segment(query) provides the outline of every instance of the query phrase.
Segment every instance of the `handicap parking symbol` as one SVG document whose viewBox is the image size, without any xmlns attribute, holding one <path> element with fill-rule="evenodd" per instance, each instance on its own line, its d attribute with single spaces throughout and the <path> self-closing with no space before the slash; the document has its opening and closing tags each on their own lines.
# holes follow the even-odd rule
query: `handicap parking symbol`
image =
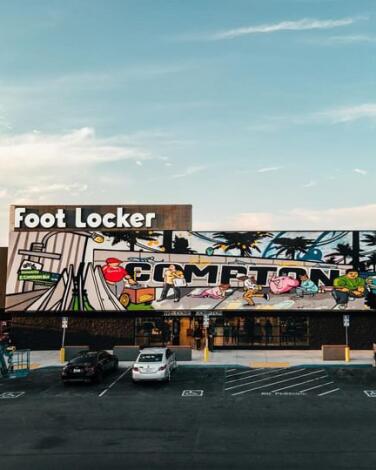
<svg viewBox="0 0 376 470">
<path fill-rule="evenodd" d="M 204 393 L 204 391 L 202 390 L 184 390 L 182 393 L 182 397 L 202 397 Z"/>
<path fill-rule="evenodd" d="M 20 392 L 5 392 L 0 394 L 0 399 L 15 399 L 20 397 L 24 395 L 26 393 L 22 391 Z"/>
<path fill-rule="evenodd" d="M 365 393 L 367 397 L 372 398 L 376 398 L 376 390 L 364 390 L 364 394 Z"/>
</svg>

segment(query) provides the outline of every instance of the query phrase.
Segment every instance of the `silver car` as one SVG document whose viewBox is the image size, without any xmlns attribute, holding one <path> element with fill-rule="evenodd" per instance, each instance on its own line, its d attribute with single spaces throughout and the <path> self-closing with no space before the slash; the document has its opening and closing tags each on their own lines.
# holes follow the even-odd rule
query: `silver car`
<svg viewBox="0 0 376 470">
<path fill-rule="evenodd" d="M 177 367 L 175 353 L 168 348 L 145 348 L 140 353 L 132 369 L 132 380 L 135 382 L 151 380 L 160 381 L 170 381 L 172 371 Z"/>
</svg>

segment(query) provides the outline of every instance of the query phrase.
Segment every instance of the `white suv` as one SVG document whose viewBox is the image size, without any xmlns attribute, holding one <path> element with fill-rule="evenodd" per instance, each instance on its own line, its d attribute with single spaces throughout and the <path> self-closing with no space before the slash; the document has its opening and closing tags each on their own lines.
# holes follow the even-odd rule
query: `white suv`
<svg viewBox="0 0 376 470">
<path fill-rule="evenodd" d="M 167 348 L 145 348 L 140 353 L 132 369 L 132 381 L 137 382 L 147 380 L 166 381 L 170 381 L 172 371 L 177 367 L 175 353 Z"/>
</svg>

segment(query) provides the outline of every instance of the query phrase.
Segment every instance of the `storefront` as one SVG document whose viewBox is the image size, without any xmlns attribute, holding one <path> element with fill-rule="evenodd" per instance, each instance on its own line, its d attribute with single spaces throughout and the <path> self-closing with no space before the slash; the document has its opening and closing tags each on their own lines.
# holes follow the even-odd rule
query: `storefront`
<svg viewBox="0 0 376 470">
<path fill-rule="evenodd" d="M 94 207 L 50 206 L 25 207 L 13 206 L 11 210 L 6 292 L 6 313 L 12 322 L 12 329 L 18 342 L 26 347 L 59 348 L 62 316 L 69 319 L 68 340 L 76 343 L 109 348 L 116 344 L 130 344 L 143 346 L 180 345 L 201 348 L 206 335 L 212 349 L 245 348 L 318 348 L 325 343 L 340 343 L 344 341 L 343 314 L 350 315 L 354 334 L 349 340 L 357 347 L 369 347 L 375 341 L 376 309 L 376 236 L 374 231 L 273 232 L 269 231 L 209 231 L 201 232 L 192 230 L 192 206 L 98 206 Z"/>
<path fill-rule="evenodd" d="M 322 344 L 343 344 L 345 340 L 345 329 L 343 325 L 343 314 L 336 312 L 290 313 L 247 314 L 225 313 L 210 317 L 210 327 L 208 333 L 214 349 L 220 350 L 235 349 L 320 349 Z M 111 349 L 116 345 L 130 345 L 149 346 L 176 345 L 189 346 L 195 349 L 204 347 L 204 319 L 201 315 L 187 314 L 176 316 L 145 312 L 124 318 L 98 317 L 93 318 L 81 317 L 69 318 L 65 344 L 86 344 L 93 348 Z M 28 347 L 34 349 L 57 349 L 61 346 L 62 334 L 62 324 L 61 317 L 51 316 L 36 316 L 31 318 L 23 315 L 13 315 L 10 324 L 14 343 L 23 348 Z M 376 322 L 374 317 L 365 312 L 354 312 L 350 314 L 349 344 L 354 349 L 371 349 L 376 339 Z"/>
</svg>

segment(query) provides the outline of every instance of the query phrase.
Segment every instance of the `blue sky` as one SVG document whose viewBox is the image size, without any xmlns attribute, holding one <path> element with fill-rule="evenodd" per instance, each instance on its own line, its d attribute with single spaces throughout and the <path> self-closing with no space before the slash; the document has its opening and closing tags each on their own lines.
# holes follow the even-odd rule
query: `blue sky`
<svg viewBox="0 0 376 470">
<path fill-rule="evenodd" d="M 13 0 L 2 5 L 0 24 L 0 226 L 0 244 L 6 244 L 7 206 L 11 203 L 193 203 L 195 229 L 278 229 L 375 228 L 376 203 L 373 188 L 376 169 L 375 150 L 376 108 L 376 3 L 371 0 L 188 0 L 56 0 L 31 1 Z"/>
</svg>

